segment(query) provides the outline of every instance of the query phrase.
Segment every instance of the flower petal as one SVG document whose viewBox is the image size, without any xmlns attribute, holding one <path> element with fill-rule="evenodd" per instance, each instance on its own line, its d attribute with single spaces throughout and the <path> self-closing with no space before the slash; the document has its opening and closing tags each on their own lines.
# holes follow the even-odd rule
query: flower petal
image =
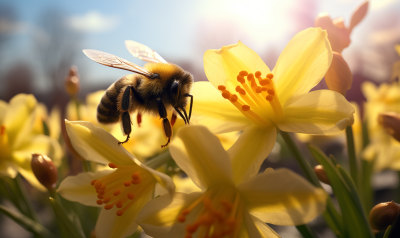
<svg viewBox="0 0 400 238">
<path fill-rule="evenodd" d="M 245 225 L 247 229 L 248 235 L 249 238 L 254 238 L 258 237 L 262 238 L 266 237 L 271 238 L 276 238 L 280 237 L 276 232 L 258 218 L 250 215 L 251 216 L 246 216 L 245 221 L 244 221 L 246 225 Z"/>
<path fill-rule="evenodd" d="M 205 126 L 215 133 L 220 133 L 234 131 L 243 129 L 246 125 L 250 124 L 248 120 L 230 101 L 223 98 L 218 90 L 213 87 L 209 82 L 195 82 L 192 88 L 192 93 L 194 97 L 195 102 L 193 105 L 193 112 L 192 119 L 191 123 L 200 124 Z"/>
<path fill-rule="evenodd" d="M 140 213 L 137 218 L 139 225 L 145 230 L 146 234 L 155 237 L 178 237 L 182 236 L 185 228 L 184 224 L 177 221 L 177 218 L 182 209 L 192 203 L 200 197 L 203 193 L 194 193 L 188 194 L 180 193 L 176 193 L 171 202 L 171 196 L 163 196 L 156 198 L 151 201 L 144 207 Z"/>
<path fill-rule="evenodd" d="M 285 116 L 278 124 L 279 129 L 283 131 L 314 134 L 326 134 L 338 132 L 353 123 L 353 119 L 354 107 L 340 94 L 336 92 L 328 90 L 319 90 L 317 91 L 313 91 L 287 103 L 284 109 Z"/>
<path fill-rule="evenodd" d="M 219 85 L 224 85 L 228 88 L 234 90 L 234 86 L 237 82 L 237 76 L 239 72 L 244 70 L 250 73 L 256 73 L 254 72 L 259 71 L 267 75 L 270 71 L 268 67 L 261 58 L 258 54 L 239 41 L 237 44 L 225 46 L 218 50 L 207 50 L 204 55 L 203 59 L 204 63 L 204 67 L 205 73 L 208 79 L 217 89 Z"/>
<path fill-rule="evenodd" d="M 287 169 L 279 169 L 277 170 L 269 169 L 265 172 L 255 177 L 251 180 L 240 185 L 239 189 L 244 197 L 248 202 L 248 206 L 250 213 L 265 222 L 277 225 L 297 225 L 309 222 L 322 213 L 325 208 L 326 199 L 327 195 L 322 189 L 316 188 L 303 178 Z"/>
<path fill-rule="evenodd" d="M 353 79 L 351 71 L 347 63 L 344 59 L 340 53 L 334 52 L 333 51 L 333 56 L 332 63 L 330 67 L 325 76 L 325 80 L 327 85 L 329 89 L 340 93 L 343 95 L 351 88 Z"/>
<path fill-rule="evenodd" d="M 73 147 L 84 159 L 100 163 L 107 164 L 110 162 L 120 165 L 129 165 L 133 164 L 133 156 L 126 151 L 118 142 L 114 137 L 103 129 L 95 126 L 89 122 L 77 121 L 70 121 L 66 120 L 66 129 L 71 143 Z"/>
<path fill-rule="evenodd" d="M 136 231 L 137 227 L 136 218 L 138 214 L 147 203 L 151 200 L 153 192 L 152 188 L 143 191 L 139 196 L 134 199 L 135 202 L 126 210 L 122 216 L 117 216 L 116 213 L 117 207 L 109 210 L 102 209 L 101 211 L 95 227 L 95 233 L 97 238 L 106 238 L 110 237 L 117 238 L 122 238 L 131 235 Z"/>
<path fill-rule="evenodd" d="M 227 152 L 223 148 L 217 137 L 212 134 L 209 130 L 202 126 L 187 126 L 180 129 L 175 138 L 170 144 L 169 149 L 172 156 L 180 168 L 192 179 L 195 184 L 201 188 L 206 188 L 216 182 L 214 181 L 225 181 L 230 182 L 232 177 L 230 160 Z"/>
<path fill-rule="evenodd" d="M 253 176 L 257 174 L 263 161 L 266 159 L 275 144 L 276 138 L 276 130 L 274 127 L 262 129 L 259 127 L 249 127 L 245 129 L 236 142 L 228 151 L 232 162 L 232 167 L 234 180 L 236 184 L 246 180 Z"/>
<path fill-rule="evenodd" d="M 97 194 L 95 188 L 91 185 L 91 181 L 98 178 L 105 176 L 108 174 L 114 172 L 111 170 L 105 170 L 94 173 L 90 172 L 81 173 L 74 176 L 69 176 L 62 181 L 57 190 L 58 193 L 66 199 L 72 201 L 78 202 L 85 205 L 90 206 L 100 206 L 96 203 L 97 199 Z"/>
<path fill-rule="evenodd" d="M 36 98 L 32 95 L 22 94 L 18 94 L 11 99 L 5 115 L 2 123 L 6 128 L 10 142 L 12 142 L 13 146 L 20 146 L 21 140 L 26 139 L 26 137 L 31 131 L 34 121 L 34 113 L 37 103 Z"/>
<path fill-rule="evenodd" d="M 293 37 L 281 54 L 273 70 L 277 93 L 281 104 L 284 105 L 287 100 L 291 98 L 308 92 L 320 82 L 331 64 L 332 56 L 332 51 L 327 37 L 327 33 L 319 28 L 309 28 L 302 31 Z"/>
</svg>

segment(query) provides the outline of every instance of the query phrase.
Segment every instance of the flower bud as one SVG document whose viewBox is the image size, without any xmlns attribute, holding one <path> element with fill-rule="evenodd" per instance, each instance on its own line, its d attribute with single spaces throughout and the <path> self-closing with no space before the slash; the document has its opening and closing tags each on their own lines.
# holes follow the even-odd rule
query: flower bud
<svg viewBox="0 0 400 238">
<path fill-rule="evenodd" d="M 316 174 L 319 180 L 324 183 L 329 184 L 330 184 L 330 182 L 322 165 L 318 165 L 314 167 L 314 171 Z"/>
<path fill-rule="evenodd" d="M 340 93 L 343 95 L 351 88 L 352 82 L 352 73 L 347 63 L 343 58 L 341 54 L 336 52 L 333 52 L 333 56 L 331 65 L 327 72 L 325 76 L 325 81 L 329 89 Z"/>
<path fill-rule="evenodd" d="M 371 210 L 369 216 L 369 222 L 372 228 L 375 232 L 381 231 L 386 229 L 387 227 L 395 222 L 400 213 L 400 209 L 399 204 L 396 203 L 392 201 L 388 202 L 380 203 L 374 206 Z"/>
<path fill-rule="evenodd" d="M 68 94 L 72 97 L 76 96 L 79 91 L 80 87 L 80 82 L 79 77 L 77 72 L 77 68 L 74 66 L 72 66 L 69 71 L 69 73 L 65 80 L 65 88 Z"/>
<path fill-rule="evenodd" d="M 392 112 L 388 112 L 386 113 L 381 113 L 378 118 L 379 123 L 383 126 L 387 133 L 390 135 L 395 139 L 400 142 L 400 114 Z"/>
<path fill-rule="evenodd" d="M 58 174 L 57 169 L 50 158 L 48 156 L 39 154 L 32 154 L 31 167 L 32 170 L 35 176 L 41 184 L 49 190 L 53 190 L 56 186 L 56 183 L 58 178 Z"/>
</svg>

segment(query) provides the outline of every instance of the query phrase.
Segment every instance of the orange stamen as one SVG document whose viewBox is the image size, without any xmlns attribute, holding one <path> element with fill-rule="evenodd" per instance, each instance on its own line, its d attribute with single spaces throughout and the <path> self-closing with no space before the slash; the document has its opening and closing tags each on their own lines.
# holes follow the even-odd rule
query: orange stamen
<svg viewBox="0 0 400 238">
<path fill-rule="evenodd" d="M 109 210 L 115 208 L 117 208 L 116 214 L 119 216 L 123 215 L 126 210 L 134 203 L 138 200 L 135 198 L 137 194 L 141 194 L 147 191 L 151 192 L 151 185 L 155 182 L 152 176 L 143 171 L 138 169 L 136 165 L 117 165 L 109 162 L 109 167 L 115 169 L 113 172 L 105 176 L 91 181 L 91 185 L 96 189 L 97 197 L 96 204 L 103 206 L 104 209 Z"/>
</svg>

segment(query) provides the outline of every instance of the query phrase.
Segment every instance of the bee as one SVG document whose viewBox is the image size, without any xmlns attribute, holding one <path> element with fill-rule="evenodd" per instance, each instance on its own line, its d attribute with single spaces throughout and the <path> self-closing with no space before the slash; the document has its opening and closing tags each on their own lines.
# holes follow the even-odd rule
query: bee
<svg viewBox="0 0 400 238">
<path fill-rule="evenodd" d="M 135 57 L 147 62 L 143 67 L 137 65 L 117 56 L 104 52 L 98 50 L 88 49 L 83 50 L 83 53 L 92 60 L 103 65 L 130 71 L 134 73 L 124 76 L 109 86 L 102 97 L 97 109 L 97 120 L 101 123 L 114 123 L 121 121 L 123 133 L 127 136 L 125 141 L 120 141 L 119 144 L 127 142 L 130 137 L 132 121 L 131 122 L 130 113 L 137 112 L 137 122 L 140 127 L 141 117 L 142 113 L 147 113 L 158 114 L 162 120 L 163 129 L 166 137 L 168 138 L 167 142 L 160 147 L 164 147 L 169 144 L 172 134 L 172 127 L 177 118 L 177 114 L 182 118 L 185 124 L 189 124 L 191 116 L 193 101 L 193 97 L 190 93 L 191 86 L 193 82 L 193 76 L 177 65 L 169 63 L 161 57 L 158 53 L 147 46 L 134 41 L 125 41 L 126 48 Z M 167 118 L 167 110 L 173 110 L 171 121 Z M 186 108 L 189 98 L 190 100 L 189 113 L 186 112 Z"/>
</svg>

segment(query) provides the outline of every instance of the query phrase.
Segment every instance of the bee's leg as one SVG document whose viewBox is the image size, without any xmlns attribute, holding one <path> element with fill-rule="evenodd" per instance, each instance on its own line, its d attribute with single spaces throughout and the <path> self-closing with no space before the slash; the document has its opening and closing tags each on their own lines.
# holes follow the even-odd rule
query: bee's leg
<svg viewBox="0 0 400 238">
<path fill-rule="evenodd" d="M 142 114 L 139 112 L 138 111 L 136 119 L 137 121 L 138 126 L 140 127 L 141 126 L 142 118 Z"/>
<path fill-rule="evenodd" d="M 172 114 L 170 123 L 172 127 L 173 127 L 176 121 L 177 117 L 176 113 L 174 111 Z"/>
<path fill-rule="evenodd" d="M 178 112 L 178 113 L 182 119 L 183 119 L 185 124 L 187 124 L 188 123 L 185 117 L 182 113 L 178 107 L 174 107 L 175 111 Z"/>
<path fill-rule="evenodd" d="M 187 123 L 184 124 L 189 124 L 189 119 L 186 111 L 185 108 L 182 107 L 181 109 L 183 112 Z"/>
<path fill-rule="evenodd" d="M 161 146 L 162 148 L 167 146 L 169 144 L 172 134 L 172 128 L 170 123 L 167 117 L 167 113 L 164 105 L 160 98 L 157 98 L 156 101 L 157 101 L 158 109 L 160 117 L 161 118 L 163 119 L 163 127 L 165 134 L 168 139 L 167 143 Z"/>
<path fill-rule="evenodd" d="M 189 94 L 185 94 L 184 96 L 186 97 L 190 97 L 190 106 L 189 111 L 188 124 L 191 117 L 193 102 L 193 95 Z"/>
<path fill-rule="evenodd" d="M 127 86 L 123 94 L 121 101 L 121 111 L 122 113 L 121 118 L 123 130 L 125 135 L 127 135 L 127 137 L 125 141 L 119 142 L 119 144 L 126 143 L 129 139 L 131 131 L 131 125 L 132 123 L 130 118 L 129 109 L 131 94 L 130 95 L 132 86 Z"/>
<path fill-rule="evenodd" d="M 131 131 L 131 121 L 130 116 L 128 111 L 126 111 L 122 113 L 121 117 L 123 129 L 125 135 L 127 135 L 127 137 L 125 141 L 121 141 L 117 143 L 119 144 L 122 144 L 127 142 L 129 140 Z"/>
</svg>

